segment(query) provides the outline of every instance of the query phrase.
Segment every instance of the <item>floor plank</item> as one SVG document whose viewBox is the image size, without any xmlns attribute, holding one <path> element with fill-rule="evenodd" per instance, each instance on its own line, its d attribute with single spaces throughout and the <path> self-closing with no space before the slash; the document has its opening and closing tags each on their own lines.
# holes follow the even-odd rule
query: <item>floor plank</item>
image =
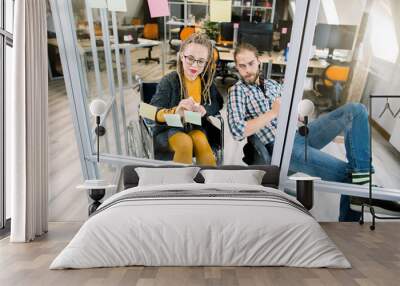
<svg viewBox="0 0 400 286">
<path fill-rule="evenodd" d="M 0 240 L 0 285 L 4 286 L 25 285 L 33 286 L 38 285 L 129 285 L 143 286 L 152 285 L 162 286 L 199 285 L 255 286 L 270 285 L 307 285 L 381 285 L 390 286 L 399 285 L 398 274 L 400 270 L 400 240 L 399 223 L 393 222 L 378 222 L 376 231 L 370 231 L 367 225 L 360 226 L 356 223 L 321 223 L 323 228 L 352 264 L 353 269 L 316 269 L 281 267 L 145 267 L 141 266 L 76 270 L 48 270 L 49 265 L 52 261 L 67 244 L 80 227 L 82 223 L 50 223 L 49 230 L 47 234 L 28 244 L 10 243 L 8 238 Z"/>
</svg>

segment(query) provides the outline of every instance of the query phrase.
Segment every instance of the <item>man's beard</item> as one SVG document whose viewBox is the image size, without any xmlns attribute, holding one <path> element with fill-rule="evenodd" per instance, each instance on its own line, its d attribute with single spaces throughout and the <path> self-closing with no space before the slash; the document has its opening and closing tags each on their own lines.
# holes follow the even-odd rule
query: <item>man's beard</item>
<svg viewBox="0 0 400 286">
<path fill-rule="evenodd" d="M 257 79 L 258 80 L 260 73 L 260 69 L 258 69 L 256 74 L 254 76 L 252 80 L 247 80 L 246 78 L 242 77 L 243 81 L 246 81 L 244 82 L 248 84 L 252 84 L 256 83 Z"/>
</svg>

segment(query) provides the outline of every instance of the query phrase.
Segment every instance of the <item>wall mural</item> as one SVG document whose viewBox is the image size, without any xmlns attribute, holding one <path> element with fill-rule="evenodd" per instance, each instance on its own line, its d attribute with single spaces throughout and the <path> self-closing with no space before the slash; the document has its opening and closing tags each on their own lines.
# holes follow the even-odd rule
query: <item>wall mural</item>
<svg viewBox="0 0 400 286">
<path fill-rule="evenodd" d="M 120 165 L 127 164 L 131 158 L 143 164 L 182 164 L 203 166 L 276 164 L 285 171 L 284 178 L 307 175 L 331 182 L 366 186 L 372 179 L 379 187 L 398 187 L 396 179 L 379 180 L 385 169 L 376 157 L 378 152 L 391 153 L 398 144 L 394 139 L 380 145 L 370 164 L 371 147 L 369 137 L 380 136 L 369 132 L 368 96 L 380 86 L 366 80 L 377 59 L 370 53 L 374 27 L 363 3 L 349 21 L 348 15 L 339 15 L 338 22 L 333 23 L 325 8 L 320 10 L 312 41 L 307 49 L 311 54 L 301 54 L 299 42 L 288 43 L 296 36 L 292 20 L 274 21 L 270 14 L 260 23 L 251 23 L 236 19 L 238 23 L 210 23 L 206 21 L 208 12 L 197 7 L 183 15 L 176 6 L 170 5 L 171 16 L 152 19 L 146 6 L 144 15 L 135 15 L 119 10 L 111 11 L 101 7 L 75 4 L 72 0 L 73 28 L 76 36 L 74 40 L 79 54 L 78 63 L 79 76 L 75 79 L 81 83 L 80 113 L 75 116 L 75 121 L 90 130 L 87 140 L 91 141 L 85 178 L 96 177 L 110 170 L 103 166 L 120 161 Z M 336 204 L 339 220 L 358 220 L 360 215 L 349 208 L 354 198 L 343 194 Z M 296 78 L 301 68 L 299 57 L 307 58 L 308 62 L 301 77 Z M 186 16 L 195 26 L 185 26 L 176 23 Z M 399 160 L 393 157 L 388 159 L 394 168 L 399 168 Z M 90 164 L 101 170 L 90 171 Z M 400 69 L 398 62 L 392 70 Z"/>
</svg>

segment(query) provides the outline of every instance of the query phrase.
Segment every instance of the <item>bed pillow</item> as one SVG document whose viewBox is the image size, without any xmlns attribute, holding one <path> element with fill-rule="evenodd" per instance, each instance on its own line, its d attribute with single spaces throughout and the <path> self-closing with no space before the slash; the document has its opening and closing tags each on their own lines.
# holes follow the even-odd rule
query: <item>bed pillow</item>
<svg viewBox="0 0 400 286">
<path fill-rule="evenodd" d="M 225 170 L 207 169 L 200 172 L 204 179 L 206 184 L 209 183 L 233 183 L 238 184 L 257 185 L 262 185 L 262 180 L 266 172 L 262 170 Z"/>
<path fill-rule="evenodd" d="M 195 167 L 169 168 L 153 168 L 139 167 L 134 169 L 138 175 L 139 179 L 138 186 L 159 185 L 172 184 L 176 184 L 195 183 L 194 179 L 201 168 Z"/>
</svg>

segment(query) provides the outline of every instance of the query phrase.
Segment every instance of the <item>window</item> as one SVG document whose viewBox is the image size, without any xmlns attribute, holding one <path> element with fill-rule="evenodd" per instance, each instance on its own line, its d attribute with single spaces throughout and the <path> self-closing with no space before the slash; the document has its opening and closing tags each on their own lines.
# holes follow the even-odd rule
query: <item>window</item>
<svg viewBox="0 0 400 286">
<path fill-rule="evenodd" d="M 0 0 L 0 230 L 0 238 L 8 229 L 4 228 L 10 224 L 6 222 L 9 217 L 9 208 L 7 203 L 9 195 L 6 193 L 5 182 L 5 126 L 5 103 L 6 94 L 11 93 L 11 86 L 9 85 L 12 65 L 11 57 L 13 42 L 14 0 Z"/>
<path fill-rule="evenodd" d="M 391 4 L 387 1 L 377 1 L 379 2 L 374 2 L 373 9 L 371 9 L 371 34 L 370 39 L 373 53 L 376 57 L 391 63 L 396 63 L 399 51 L 398 43 L 396 35 L 396 31 L 393 20 L 394 18 L 391 11 Z"/>
<path fill-rule="evenodd" d="M 339 17 L 337 12 L 336 5 L 333 0 L 323 0 L 321 3 L 326 19 L 326 22 L 330 24 L 339 24 Z"/>
</svg>

